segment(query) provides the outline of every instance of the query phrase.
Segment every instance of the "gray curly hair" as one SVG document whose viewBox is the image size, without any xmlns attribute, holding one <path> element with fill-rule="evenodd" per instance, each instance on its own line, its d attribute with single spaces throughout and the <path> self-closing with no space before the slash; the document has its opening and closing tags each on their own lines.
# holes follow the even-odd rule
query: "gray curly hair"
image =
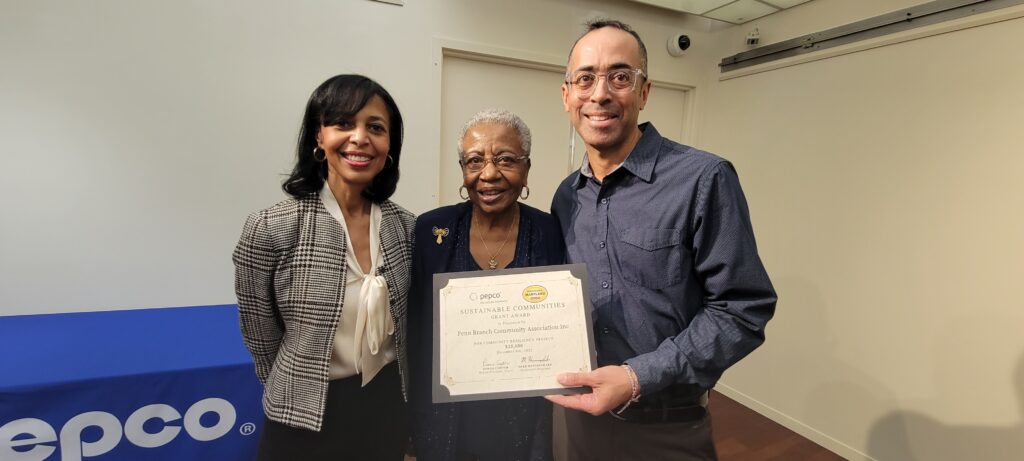
<svg viewBox="0 0 1024 461">
<path fill-rule="evenodd" d="M 486 123 L 493 123 L 511 128 L 516 131 L 523 151 L 526 156 L 530 155 L 532 138 L 531 133 L 525 122 L 517 115 L 507 110 L 501 109 L 485 109 L 477 113 L 466 122 L 460 130 L 457 140 L 457 152 L 461 160 L 465 152 L 462 146 L 462 142 L 468 130 L 477 124 Z"/>
</svg>

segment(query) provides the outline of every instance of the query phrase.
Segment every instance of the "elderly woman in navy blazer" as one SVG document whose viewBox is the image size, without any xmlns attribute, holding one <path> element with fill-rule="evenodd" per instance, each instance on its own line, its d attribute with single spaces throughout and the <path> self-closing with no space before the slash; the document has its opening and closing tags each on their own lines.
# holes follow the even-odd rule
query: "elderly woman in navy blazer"
<svg viewBox="0 0 1024 461">
<path fill-rule="evenodd" d="M 527 180 L 530 167 L 531 132 L 521 118 L 507 111 L 487 110 L 477 114 L 465 124 L 459 136 L 459 162 L 464 177 L 459 193 L 466 202 L 429 211 L 417 218 L 414 232 L 413 287 L 410 296 L 410 350 L 412 365 L 412 401 L 414 420 L 414 445 L 418 461 L 507 460 L 547 460 L 551 458 L 551 406 L 543 397 L 442 404 L 431 404 L 432 330 L 432 275 L 438 273 L 563 264 L 564 248 L 559 228 L 552 216 L 518 201 L 529 194 Z"/>
<path fill-rule="evenodd" d="M 410 236 L 415 216 L 388 200 L 397 187 L 403 132 L 402 117 L 391 95 L 375 81 L 360 75 L 338 75 L 321 84 L 309 98 L 299 136 L 296 166 L 282 188 L 293 197 L 249 216 L 234 254 L 240 322 L 244 341 L 253 356 L 257 376 L 265 386 L 263 402 L 266 418 L 257 455 L 259 460 L 401 460 L 408 441 L 408 429 L 404 378 L 406 374 L 405 318 L 411 259 Z"/>
</svg>

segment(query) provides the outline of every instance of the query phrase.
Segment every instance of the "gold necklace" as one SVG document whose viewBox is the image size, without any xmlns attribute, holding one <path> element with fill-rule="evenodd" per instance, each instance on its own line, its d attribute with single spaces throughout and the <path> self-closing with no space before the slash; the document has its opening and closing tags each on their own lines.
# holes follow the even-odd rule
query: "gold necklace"
<svg viewBox="0 0 1024 461">
<path fill-rule="evenodd" d="M 489 266 L 489 270 L 496 270 L 498 265 L 496 258 L 506 245 L 509 239 L 512 230 L 518 222 L 518 206 L 516 205 L 515 213 L 512 221 L 509 226 L 503 243 L 495 253 L 491 253 L 478 228 L 477 230 L 477 235 L 484 247 L 486 252 L 489 256 L 488 264 Z M 478 227 L 474 225 L 473 228 Z"/>
</svg>

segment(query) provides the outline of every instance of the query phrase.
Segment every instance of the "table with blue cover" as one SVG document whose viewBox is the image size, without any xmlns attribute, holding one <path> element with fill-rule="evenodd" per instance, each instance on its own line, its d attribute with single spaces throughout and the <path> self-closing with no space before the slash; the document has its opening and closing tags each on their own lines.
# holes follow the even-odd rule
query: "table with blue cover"
<svg viewBox="0 0 1024 461">
<path fill-rule="evenodd" d="M 251 359 L 241 340 L 236 305 L 207 306 L 36 315 L 0 316 L 0 461 L 113 460 L 253 460 L 263 417 L 260 401 L 263 390 L 255 375 Z"/>
</svg>

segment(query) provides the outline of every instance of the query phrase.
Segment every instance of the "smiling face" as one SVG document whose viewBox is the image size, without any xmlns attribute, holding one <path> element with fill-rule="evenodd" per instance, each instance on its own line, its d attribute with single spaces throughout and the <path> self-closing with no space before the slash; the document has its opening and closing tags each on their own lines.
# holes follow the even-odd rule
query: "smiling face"
<svg viewBox="0 0 1024 461">
<path fill-rule="evenodd" d="M 497 215 L 507 212 L 518 199 L 523 188 L 527 183 L 529 164 L 528 158 L 524 158 L 507 169 L 500 169 L 490 160 L 501 155 L 525 156 L 521 142 L 515 129 L 504 125 L 490 122 L 482 122 L 467 129 L 461 143 L 463 160 L 472 156 L 482 156 L 486 160 L 482 170 L 475 172 L 463 167 L 464 184 L 468 190 L 470 201 L 483 213 Z"/>
<path fill-rule="evenodd" d="M 645 107 L 651 83 L 643 78 L 631 92 L 609 92 L 605 79 L 601 78 L 589 95 L 582 97 L 573 85 L 563 84 L 562 89 L 564 108 L 569 114 L 571 122 L 587 146 L 588 153 L 617 158 L 625 157 L 642 135 L 637 126 L 639 112 Z M 589 32 L 577 42 L 569 59 L 568 72 L 589 71 L 602 75 L 617 69 L 638 69 L 642 66 L 639 45 L 629 33 L 613 27 L 605 27 Z"/>
<path fill-rule="evenodd" d="M 321 126 L 317 134 L 317 146 L 326 152 L 326 160 L 328 164 L 328 182 L 332 188 L 341 187 L 353 188 L 360 191 L 370 184 L 376 175 L 384 169 L 390 147 L 390 122 L 385 102 L 378 96 L 374 96 L 352 117 L 334 125 Z"/>
</svg>

